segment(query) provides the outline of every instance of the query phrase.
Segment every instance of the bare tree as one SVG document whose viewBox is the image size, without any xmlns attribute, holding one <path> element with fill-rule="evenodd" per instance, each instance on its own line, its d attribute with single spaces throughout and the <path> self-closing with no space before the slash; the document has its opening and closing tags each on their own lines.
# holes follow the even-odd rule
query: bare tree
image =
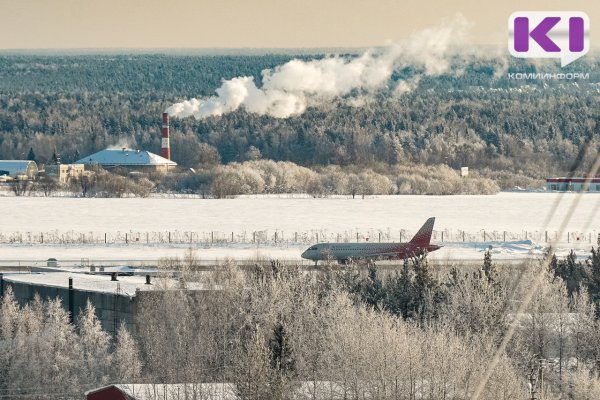
<svg viewBox="0 0 600 400">
<path fill-rule="evenodd" d="M 44 176 L 37 180 L 35 186 L 36 190 L 41 191 L 46 197 L 50 196 L 56 192 L 60 187 L 58 181 L 53 177 L 47 174 L 44 175 Z"/>
<path fill-rule="evenodd" d="M 18 178 L 13 181 L 11 185 L 11 188 L 13 192 L 16 196 L 23 196 L 27 195 L 30 191 L 32 186 L 32 181 L 28 179 L 24 179 Z"/>
</svg>

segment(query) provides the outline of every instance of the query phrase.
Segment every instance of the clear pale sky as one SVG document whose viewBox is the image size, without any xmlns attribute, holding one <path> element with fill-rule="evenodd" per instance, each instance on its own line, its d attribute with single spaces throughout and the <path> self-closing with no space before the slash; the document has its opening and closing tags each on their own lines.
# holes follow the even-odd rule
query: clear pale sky
<svg viewBox="0 0 600 400">
<path fill-rule="evenodd" d="M 600 0 L 438 0 L 212 0 L 175 0 L 169 1 L 147 0 L 0 0 L 0 49 L 93 48 L 228 48 L 257 47 L 275 48 L 322 47 L 363 47 L 383 44 L 389 40 L 400 40 L 415 31 L 439 24 L 442 19 L 460 13 L 473 25 L 464 44 L 494 44 L 505 46 L 507 38 L 507 19 L 512 12 L 522 10 L 562 10 L 587 12 L 591 21 L 591 46 L 597 48 L 600 43 L 600 34 L 595 31 L 596 22 L 600 27 Z"/>
</svg>

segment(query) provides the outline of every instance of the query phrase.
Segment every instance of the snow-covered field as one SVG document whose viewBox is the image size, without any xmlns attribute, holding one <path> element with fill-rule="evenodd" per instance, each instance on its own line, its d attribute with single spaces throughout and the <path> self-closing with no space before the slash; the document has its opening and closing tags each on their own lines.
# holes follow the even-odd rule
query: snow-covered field
<svg viewBox="0 0 600 400">
<path fill-rule="evenodd" d="M 555 193 L 501 193 L 493 196 L 376 196 L 363 199 L 339 198 L 289 198 L 255 197 L 232 199 L 191 199 L 129 198 L 125 199 L 73 198 L 0 197 L 0 232 L 40 232 L 53 230 L 82 232 L 151 231 L 175 230 L 201 232 L 215 231 L 232 232 L 263 230 L 280 230 L 288 232 L 324 229 L 335 232 L 357 229 L 401 229 L 416 230 L 430 216 L 437 217 L 435 230 L 454 229 L 470 231 L 486 230 L 529 231 L 541 230 L 555 202 L 561 200 L 560 204 L 549 220 L 547 230 L 556 230 L 577 195 L 569 193 L 563 195 Z M 597 209 L 600 204 L 600 194 L 589 193 L 581 196 L 581 200 L 567 226 L 569 230 L 599 229 L 600 219 Z"/>
<path fill-rule="evenodd" d="M 401 228 L 414 233 L 429 216 L 436 216 L 436 231 L 499 232 L 539 232 L 557 230 L 578 195 L 574 194 L 538 193 L 503 193 L 493 196 L 380 196 L 365 198 L 330 198 L 322 199 L 304 198 L 252 197 L 233 199 L 103 199 L 0 197 L 0 234 L 19 232 L 102 232 L 154 231 L 230 232 L 277 231 L 286 233 L 325 230 L 328 234 L 367 231 L 398 232 Z M 31 245 L 9 244 L 0 245 L 0 265 L 7 260 L 43 260 L 52 257 L 62 260 L 100 260 L 150 262 L 163 257 L 182 256 L 189 245 L 162 244 L 56 245 Z M 513 260 L 540 256 L 545 245 L 541 239 L 499 242 L 477 241 L 464 243 L 446 236 L 442 249 L 432 254 L 432 258 L 440 260 L 462 260 L 481 259 L 486 248 L 492 245 L 492 254 L 498 260 Z M 222 260 L 226 257 L 241 259 L 263 258 L 289 260 L 297 260 L 307 244 L 268 245 L 238 244 L 205 244 L 192 244 L 202 260 Z M 564 255 L 573 247 L 583 255 L 595 241 L 600 228 L 600 194 L 586 194 L 579 197 L 579 203 L 566 226 L 567 231 L 587 233 L 580 242 L 560 243 L 558 253 Z"/>
</svg>

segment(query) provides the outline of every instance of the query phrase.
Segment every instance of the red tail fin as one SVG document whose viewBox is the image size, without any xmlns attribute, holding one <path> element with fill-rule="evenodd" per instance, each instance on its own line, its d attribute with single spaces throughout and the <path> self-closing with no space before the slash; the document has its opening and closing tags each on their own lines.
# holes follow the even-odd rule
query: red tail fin
<svg viewBox="0 0 600 400">
<path fill-rule="evenodd" d="M 435 217 L 430 217 L 424 224 L 420 229 L 410 241 L 409 243 L 414 244 L 420 246 L 429 246 L 431 238 L 434 224 L 435 220 Z"/>
</svg>

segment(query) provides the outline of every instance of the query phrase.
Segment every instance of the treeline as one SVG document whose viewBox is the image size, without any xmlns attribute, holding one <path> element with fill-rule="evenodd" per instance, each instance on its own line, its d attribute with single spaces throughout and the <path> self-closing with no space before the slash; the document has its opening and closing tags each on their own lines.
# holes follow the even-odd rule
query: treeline
<svg viewBox="0 0 600 400">
<path fill-rule="evenodd" d="M 407 260 L 398 271 L 381 271 L 371 266 L 365 273 L 353 266 L 340 270 L 325 264 L 322 270 L 309 274 L 274 261 L 242 271 L 230 260 L 216 267 L 210 275 L 200 271 L 196 257 L 191 251 L 182 259 L 163 259 L 160 264 L 161 275 L 154 279 L 155 290 L 139 298 L 133 342 L 123 328 L 113 344 L 100 328 L 89 305 L 76 328 L 68 323 L 68 317 L 57 301 L 42 302 L 38 299 L 20 308 L 8 290 L 0 310 L 2 391 L 30 399 L 50 388 L 74 388 L 62 393 L 66 399 L 79 397 L 75 392 L 110 382 L 133 383 L 191 383 L 190 390 L 179 393 L 179 399 L 203 398 L 206 382 L 227 382 L 240 399 L 291 399 L 300 396 L 311 399 L 386 398 L 472 398 L 477 391 L 479 398 L 521 399 L 530 397 L 588 399 L 600 397 L 600 320 L 596 319 L 599 300 L 600 256 L 595 248 L 590 258 L 584 262 L 565 261 L 527 265 L 496 265 L 487 252 L 481 267 L 446 268 L 430 265 L 425 257 Z M 570 291 L 568 268 L 587 271 L 577 290 Z M 511 338 L 506 347 L 499 346 L 507 334 Z M 208 290 L 194 291 L 200 285 Z"/>
<path fill-rule="evenodd" d="M 374 168 L 329 166 L 313 168 L 306 168 L 290 162 L 266 160 L 256 160 L 224 165 L 216 165 L 196 171 L 175 172 L 165 175 L 160 173 L 142 174 L 130 174 L 126 169 L 115 169 L 107 171 L 97 166 L 80 177 L 71 179 L 66 183 L 59 183 L 53 176 L 45 175 L 34 181 L 20 180 L 9 185 L 16 196 L 47 196 L 66 195 L 78 197 L 147 197 L 154 193 L 179 193 L 196 194 L 211 198 L 227 198 L 249 194 L 307 194 L 317 198 L 335 195 L 357 196 L 414 194 L 435 195 L 470 194 L 495 194 L 500 190 L 499 186 L 491 179 L 472 174 L 468 177 L 461 177 L 457 172 L 444 165 L 425 166 L 421 165 L 398 165 L 390 166 L 378 164 Z"/>
<path fill-rule="evenodd" d="M 449 75 L 423 78 L 415 90 L 400 97 L 379 93 L 361 103 L 352 105 L 344 99 L 307 110 L 303 115 L 285 119 L 250 114 L 242 110 L 216 118 L 197 121 L 192 118 L 172 119 L 172 158 L 184 167 L 198 168 L 216 162 L 226 164 L 253 160 L 258 158 L 285 161 L 312 168 L 329 165 L 373 167 L 380 165 L 444 164 L 454 169 L 466 166 L 496 181 L 502 189 L 531 185 L 536 187 L 546 175 L 562 174 L 569 170 L 583 142 L 588 146 L 576 173 L 587 172 L 599 147 L 596 111 L 599 105 L 594 79 L 573 82 L 519 81 L 493 75 L 504 59 L 454 59 Z M 56 148 L 66 163 L 118 143 L 158 152 L 160 147 L 160 114 L 168 105 L 186 98 L 211 95 L 223 79 L 249 74 L 260 81 L 260 71 L 282 63 L 292 58 L 284 55 L 191 57 L 157 55 L 105 56 L 2 56 L 0 62 L 0 159 L 26 158 L 31 147 L 38 162 L 47 162 Z M 509 66 L 508 72 L 547 72 L 554 67 L 548 65 L 536 66 L 516 61 Z M 591 58 L 587 66 L 593 79 L 598 73 L 598 61 Z M 413 72 L 409 69 L 397 72 L 393 79 L 409 78 Z"/>
<path fill-rule="evenodd" d="M 349 195 L 353 196 L 407 194 L 449 195 L 450 194 L 493 194 L 499 192 L 499 187 L 493 180 L 475 175 L 468 178 L 461 178 L 457 172 L 444 165 L 428 166 L 417 165 L 403 166 L 397 165 L 391 166 L 378 164 L 373 168 L 329 166 L 314 168 L 306 168 L 290 162 L 262 160 L 232 163 L 209 170 L 200 171 L 196 174 L 187 176 L 180 181 L 168 182 L 172 190 L 199 193 L 218 198 L 224 198 L 244 194 L 261 194 L 306 193 L 316 197 L 324 197 L 332 195 Z"/>
</svg>

